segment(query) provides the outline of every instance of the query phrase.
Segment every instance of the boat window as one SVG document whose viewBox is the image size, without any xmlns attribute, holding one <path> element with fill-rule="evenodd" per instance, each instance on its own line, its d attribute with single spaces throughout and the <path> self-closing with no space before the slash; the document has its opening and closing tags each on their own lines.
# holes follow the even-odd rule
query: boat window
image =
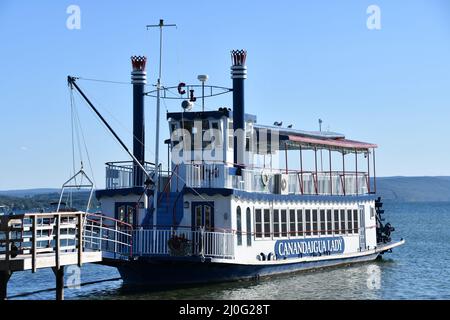
<svg viewBox="0 0 450 320">
<path fill-rule="evenodd" d="M 318 233 L 318 210 L 314 210 L 316 209 L 312 210 L 312 225 L 313 235 L 317 235 Z"/>
<path fill-rule="evenodd" d="M 213 219 L 212 215 L 213 211 L 211 206 L 207 205 L 205 207 L 204 205 L 205 217 L 205 226 L 206 230 L 210 230 L 213 231 Z"/>
<path fill-rule="evenodd" d="M 349 234 L 353 233 L 352 218 L 352 210 L 348 209 L 347 212 L 347 229 L 349 230 L 347 230 Z"/>
<path fill-rule="evenodd" d="M 271 228 L 270 213 L 270 209 L 264 209 L 264 237 L 269 238 L 271 237 Z"/>
<path fill-rule="evenodd" d="M 296 211 L 294 210 L 290 210 L 289 221 L 289 235 L 291 236 L 295 236 L 297 235 L 296 226 Z"/>
<path fill-rule="evenodd" d="M 131 206 L 128 206 L 128 210 L 127 214 L 128 220 L 127 218 L 127 223 L 131 225 L 134 225 L 134 218 L 135 212 L 135 208 Z"/>
<path fill-rule="evenodd" d="M 358 233 L 358 210 L 354 209 L 356 210 L 353 210 L 353 231 L 355 234 Z"/>
<path fill-rule="evenodd" d="M 237 245 L 240 246 L 242 245 L 242 224 L 241 209 L 239 205 L 237 208 L 237 216 L 236 214 L 237 220 Z"/>
<path fill-rule="evenodd" d="M 306 211 L 305 209 L 305 224 L 306 222 L 305 228 L 306 226 L 305 230 L 306 236 L 310 236 L 311 234 L 311 210 L 307 209 Z"/>
<path fill-rule="evenodd" d="M 330 235 L 332 234 L 332 230 L 333 226 L 332 221 L 332 211 L 333 210 L 329 209 L 327 211 L 327 234 Z"/>
<path fill-rule="evenodd" d="M 346 233 L 345 231 L 346 227 L 345 218 L 345 211 L 346 210 L 342 209 L 340 211 L 340 219 L 341 225 L 340 230 L 340 234 L 344 234 Z"/>
<path fill-rule="evenodd" d="M 279 210 L 273 210 L 273 231 L 274 237 L 280 237 L 280 223 L 279 214 Z"/>
<path fill-rule="evenodd" d="M 281 210 L 281 236 L 283 237 L 287 237 L 287 210 Z"/>
<path fill-rule="evenodd" d="M 255 237 L 258 238 L 262 238 L 262 210 L 260 209 L 256 209 L 255 212 Z"/>
<path fill-rule="evenodd" d="M 251 209 L 249 208 L 247 208 L 246 213 L 246 224 L 247 242 L 247 246 L 251 246 L 252 235 L 251 230 Z"/>
<path fill-rule="evenodd" d="M 193 150 L 194 146 L 194 138 L 193 133 L 194 122 L 192 121 L 187 120 L 183 122 L 182 123 L 182 129 L 183 129 L 189 132 L 190 136 L 189 139 L 188 138 L 184 139 L 183 137 L 184 146 L 185 150 Z M 186 145 L 187 141 L 188 140 L 190 140 L 190 146 Z"/>
<path fill-rule="evenodd" d="M 207 150 L 211 150 L 222 147 L 222 141 L 223 139 L 222 134 L 220 130 L 219 124 L 217 121 L 213 121 L 212 123 L 211 121 L 211 127 L 207 129 L 205 129 L 203 137 L 204 138 L 203 143 L 203 148 Z M 206 127 L 205 123 L 204 125 L 203 123 L 204 128 Z"/>
<path fill-rule="evenodd" d="M 339 210 L 335 209 L 334 212 L 334 234 L 338 234 L 339 232 Z"/>
<path fill-rule="evenodd" d="M 233 121 L 229 121 L 228 124 L 228 149 L 233 149 L 234 139 Z"/>
<path fill-rule="evenodd" d="M 325 215 L 325 211 L 326 210 L 322 209 L 320 211 L 320 233 L 321 235 L 325 235 L 326 233 Z"/>
<path fill-rule="evenodd" d="M 202 130 L 204 131 L 209 130 L 210 126 L 210 124 L 208 120 L 203 120 L 202 123 Z"/>
<path fill-rule="evenodd" d="M 120 206 L 118 209 L 118 220 L 123 221 L 125 221 L 125 206 Z"/>
<path fill-rule="evenodd" d="M 172 123 L 171 124 L 171 133 L 175 132 L 176 131 L 178 126 L 178 122 L 174 122 Z"/>
<path fill-rule="evenodd" d="M 303 222 L 303 212 L 300 208 L 300 210 L 297 210 L 297 229 L 298 233 L 297 234 L 298 236 L 302 236 L 304 235 L 303 233 L 304 229 Z"/>
</svg>

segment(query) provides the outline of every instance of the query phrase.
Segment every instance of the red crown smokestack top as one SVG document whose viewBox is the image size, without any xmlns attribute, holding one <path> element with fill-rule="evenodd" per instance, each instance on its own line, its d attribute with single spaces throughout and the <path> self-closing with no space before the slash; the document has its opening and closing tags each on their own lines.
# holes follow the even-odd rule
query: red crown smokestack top
<svg viewBox="0 0 450 320">
<path fill-rule="evenodd" d="M 145 56 L 132 56 L 131 59 L 133 70 L 134 71 L 145 71 L 147 59 Z"/>
<path fill-rule="evenodd" d="M 132 84 L 143 84 L 143 85 L 147 84 L 146 71 L 145 71 L 147 59 L 145 56 L 132 56 L 131 58 L 132 66 L 132 70 L 131 74 Z"/>
<path fill-rule="evenodd" d="M 232 62 L 233 66 L 244 66 L 246 62 L 247 52 L 246 50 L 232 50 L 231 52 Z"/>
</svg>

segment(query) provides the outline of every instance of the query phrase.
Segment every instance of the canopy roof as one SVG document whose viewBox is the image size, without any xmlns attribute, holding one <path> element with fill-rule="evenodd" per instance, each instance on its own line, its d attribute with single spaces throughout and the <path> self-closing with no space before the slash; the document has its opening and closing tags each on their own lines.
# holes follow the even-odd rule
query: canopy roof
<svg viewBox="0 0 450 320">
<path fill-rule="evenodd" d="M 344 135 L 339 133 L 324 131 L 320 132 L 314 131 L 306 131 L 289 128 L 285 128 L 255 124 L 254 127 L 260 137 L 264 131 L 271 132 L 276 132 L 279 134 L 280 142 L 278 149 L 283 150 L 287 147 L 288 150 L 311 149 L 329 149 L 337 151 L 355 152 L 365 152 L 370 149 L 377 148 L 376 144 L 346 139 Z"/>
<path fill-rule="evenodd" d="M 377 148 L 377 145 L 369 143 L 340 138 L 336 139 L 320 139 L 308 137 L 295 136 L 289 135 L 286 139 L 282 139 L 285 145 L 287 145 L 289 149 L 300 149 L 300 147 L 307 148 L 322 148 L 338 150 L 357 151 L 367 151 L 368 149 Z"/>
</svg>

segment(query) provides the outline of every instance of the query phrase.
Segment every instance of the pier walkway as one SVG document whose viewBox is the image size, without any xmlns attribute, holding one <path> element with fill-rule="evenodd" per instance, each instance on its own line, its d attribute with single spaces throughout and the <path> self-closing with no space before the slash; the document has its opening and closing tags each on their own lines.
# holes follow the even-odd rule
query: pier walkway
<svg viewBox="0 0 450 320">
<path fill-rule="evenodd" d="M 81 212 L 59 212 L 57 213 L 36 213 L 4 216 L 0 216 L 0 300 L 5 300 L 7 296 L 7 285 L 12 273 L 30 270 L 34 273 L 39 269 L 46 268 L 51 268 L 55 274 L 56 284 L 56 300 L 64 300 L 64 266 L 76 265 L 80 267 L 85 263 L 102 263 L 102 251 L 112 251 L 115 255 L 119 252 L 127 252 L 130 246 L 131 231 L 121 223 L 102 217 Z"/>
</svg>

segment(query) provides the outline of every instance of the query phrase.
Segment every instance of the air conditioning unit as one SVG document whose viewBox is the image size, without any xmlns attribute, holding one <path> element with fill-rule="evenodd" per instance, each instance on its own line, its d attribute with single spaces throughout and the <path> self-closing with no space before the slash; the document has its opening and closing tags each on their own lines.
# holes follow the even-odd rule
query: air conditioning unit
<svg viewBox="0 0 450 320">
<path fill-rule="evenodd" d="M 275 174 L 274 177 L 274 192 L 277 194 L 281 194 L 285 195 L 289 194 L 288 175 L 289 174 Z"/>
</svg>

